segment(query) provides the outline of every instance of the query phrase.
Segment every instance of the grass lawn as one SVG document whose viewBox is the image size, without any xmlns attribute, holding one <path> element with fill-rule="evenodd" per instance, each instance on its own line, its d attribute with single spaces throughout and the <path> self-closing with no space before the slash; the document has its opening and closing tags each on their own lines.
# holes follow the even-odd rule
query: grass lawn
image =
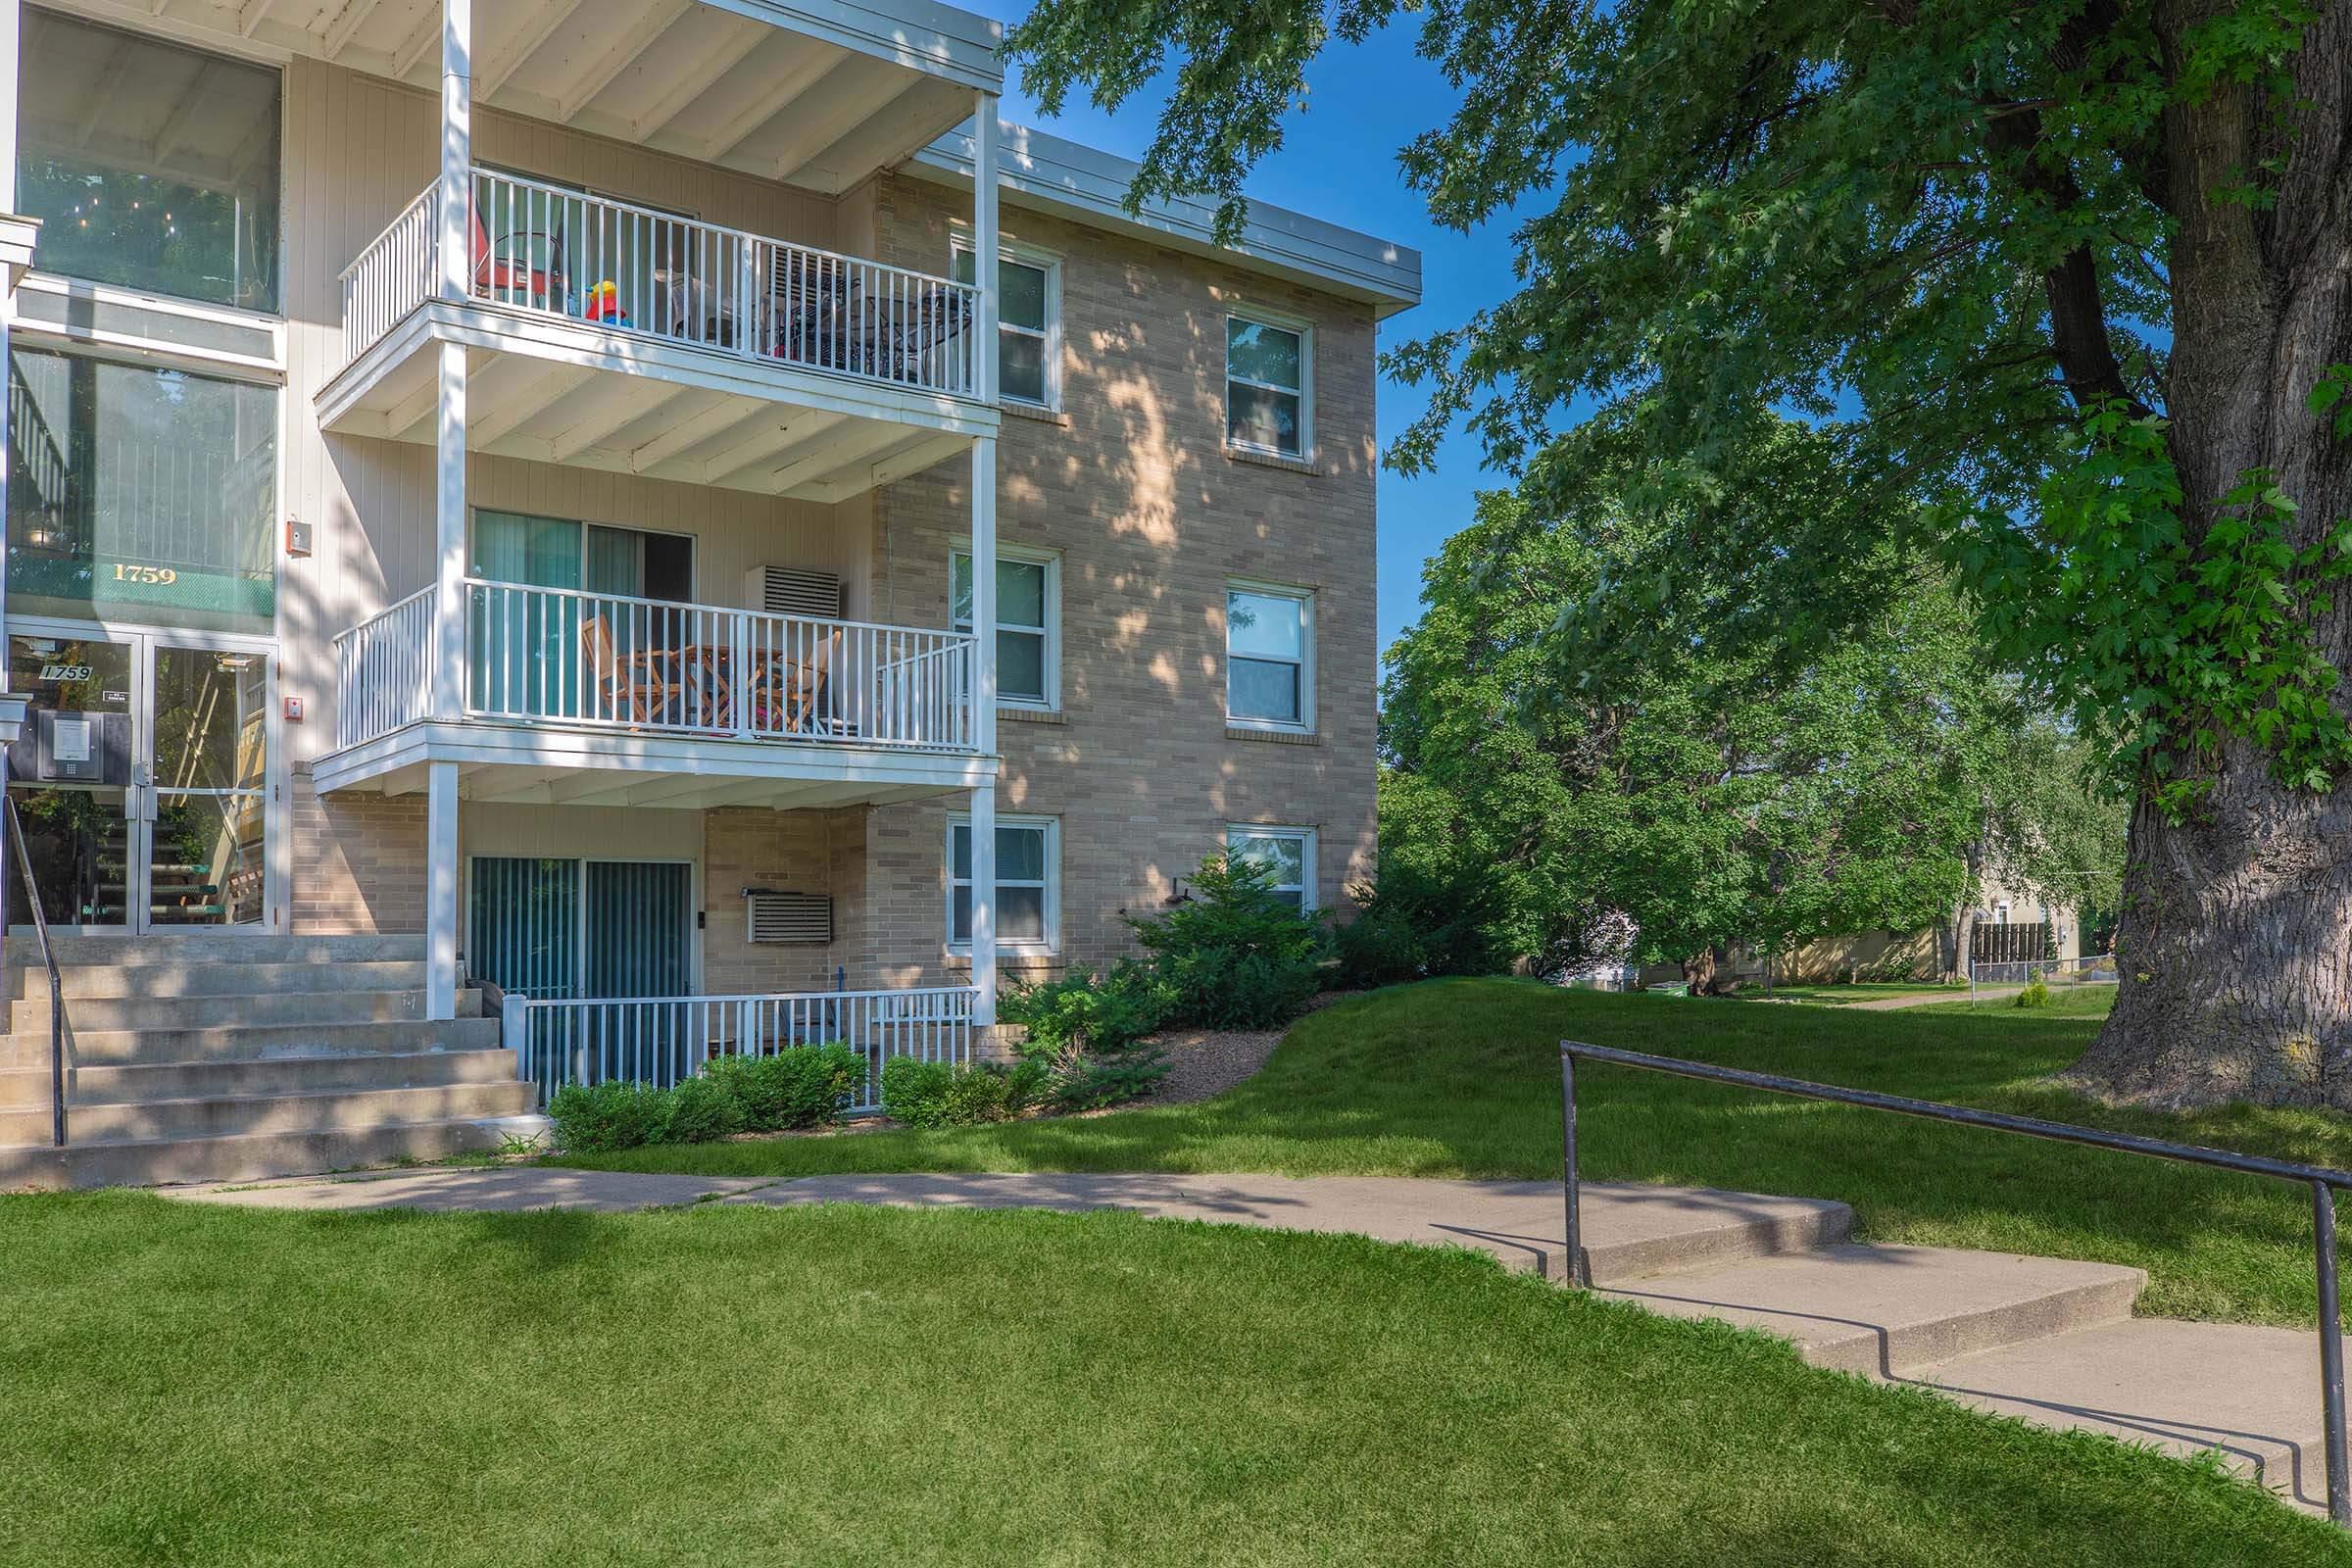
<svg viewBox="0 0 2352 1568">
<path fill-rule="evenodd" d="M 1574 1297 L 1468 1254 L 1102 1215 L 700 1207 L 638 1215 L 308 1215 L 200 1208 L 140 1194 L 0 1199 L 1 1562 L 34 1564 L 1234 1564 L 1987 1565 L 2041 1561 L 2084 1568 L 2343 1563 L 2343 1539 L 2235 1481 L 2117 1445 L 1988 1420 L 1934 1396 L 1814 1371 L 1769 1341 Z"/>
<path fill-rule="evenodd" d="M 1762 1002 L 1793 1002 L 1835 1005 L 1898 997 L 1907 997 L 1927 994 L 1967 996 L 1966 987 L 1914 982 L 1904 983 L 1884 983 L 1869 982 L 1849 984 L 1780 984 L 1768 990 L 1760 985 L 1745 986 L 1732 995 L 1735 1000 Z"/>
<path fill-rule="evenodd" d="M 1993 1004 L 1872 1012 L 1590 992 L 1499 980 L 1437 982 L 1373 994 L 1301 1019 L 1259 1076 L 1223 1097 L 1199 1104 L 929 1134 L 904 1132 L 660 1148 L 574 1161 L 606 1167 L 777 1175 L 874 1170 L 1131 1170 L 1549 1177 L 1559 1170 L 1557 1042 L 1564 1037 L 1883 1091 L 2073 1120 L 2338 1166 L 2352 1164 L 2352 1122 L 2326 1113 L 2230 1108 L 2189 1116 L 2106 1109 L 2038 1082 L 2078 1055 L 2097 1028 L 2094 1015 Z M 2140 1266 L 2152 1275 L 2142 1310 L 2164 1315 L 2293 1324 L 2317 1322 L 2307 1194 L 2267 1180 L 1594 1066 L 1580 1074 L 1585 1173 L 1590 1177 L 1693 1184 L 1844 1200 L 1873 1239 L 2097 1259 Z M 2085 990 L 2061 1001 L 2103 1008 L 2110 993 Z"/>
</svg>

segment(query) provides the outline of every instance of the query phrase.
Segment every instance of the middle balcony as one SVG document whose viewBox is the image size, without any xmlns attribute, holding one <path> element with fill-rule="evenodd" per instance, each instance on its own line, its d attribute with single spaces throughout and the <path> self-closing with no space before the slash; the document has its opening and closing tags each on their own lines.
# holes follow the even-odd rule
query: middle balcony
<svg viewBox="0 0 2352 1568">
<path fill-rule="evenodd" d="M 728 804 L 789 807 L 880 804 L 973 786 L 995 770 L 976 751 L 972 700 L 977 646 L 969 634 L 466 579 L 459 712 L 435 716 L 433 685 L 439 663 L 435 589 L 424 589 L 334 638 L 335 746 L 315 767 L 320 793 L 356 788 L 397 795 L 421 789 L 429 762 L 457 762 L 467 800 L 705 808 Z"/>
<path fill-rule="evenodd" d="M 316 398 L 324 430 L 429 444 L 437 434 L 437 344 L 458 343 L 467 351 L 467 449 L 818 502 L 837 502 L 935 465 L 998 426 L 997 411 L 979 398 L 975 286 L 476 167 L 469 176 L 466 299 L 441 297 L 439 187 L 423 190 L 341 274 L 345 363 Z"/>
</svg>

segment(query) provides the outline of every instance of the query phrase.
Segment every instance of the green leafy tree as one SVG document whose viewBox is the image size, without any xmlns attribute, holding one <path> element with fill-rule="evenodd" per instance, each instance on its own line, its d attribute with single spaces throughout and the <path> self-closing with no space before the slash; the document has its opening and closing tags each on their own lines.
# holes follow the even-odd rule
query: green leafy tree
<svg viewBox="0 0 2352 1568">
<path fill-rule="evenodd" d="M 1407 469 L 1428 464 L 1450 421 L 1462 416 L 1541 514 L 1559 516 L 1602 445 L 1633 453 L 1630 500 L 1710 491 L 1744 435 L 1778 410 L 1820 422 L 1867 493 L 1901 503 L 1784 519 L 1748 574 L 1754 591 L 1799 610 L 1778 631 L 1792 650 L 1829 645 L 1874 607 L 1811 588 L 1890 544 L 1918 545 L 1959 568 L 2007 665 L 2126 779 L 2135 800 L 2119 932 L 2126 983 L 2079 1080 L 2097 1091 L 2168 1102 L 2233 1097 L 2352 1105 L 2352 993 L 2340 971 L 2352 929 L 2352 734 L 2339 676 L 2352 659 L 2352 615 L 2337 608 L 2352 511 L 2352 8 L 2290 0 L 1887 0 L 1862 7 L 1775 0 L 1435 0 L 1414 10 L 1420 48 L 1459 89 L 1458 108 L 1404 146 L 1401 167 L 1438 220 L 1466 228 L 1516 209 L 1517 289 L 1486 311 L 1389 353 L 1391 370 L 1434 388 L 1428 411 L 1389 454 Z M 1235 231 L 1244 177 L 1304 97 L 1305 68 L 1331 41 L 1360 39 L 1409 8 L 1385 0 L 1043 0 L 1006 40 L 1049 112 L 1076 87 L 1107 107 L 1164 78 L 1168 100 L 1131 197 L 1208 191 Z M 1686 535 L 1684 555 L 1739 543 Z"/>
<path fill-rule="evenodd" d="M 1451 539 L 1426 571 L 1425 615 L 1394 648 L 1383 710 L 1382 863 L 1437 878 L 1479 867 L 1503 895 L 1495 929 L 1509 949 L 1549 969 L 1599 956 L 1630 922 L 1640 960 L 1680 962 L 1697 984 L 1714 987 L 1734 946 L 1786 954 L 1819 936 L 1867 929 L 1943 926 L 1947 956 L 1966 952 L 1968 913 L 1991 868 L 2056 902 L 2078 904 L 2112 890 L 2121 855 L 2121 808 L 2089 790 L 2082 752 L 2057 724 L 2032 718 L 2013 681 L 1987 669 L 1967 615 L 1934 567 L 1893 563 L 1914 590 L 1811 660 L 1797 662 L 1716 624 L 1704 587 L 1649 612 L 1661 634 L 1633 652 L 1595 637 L 1589 616 L 1616 614 L 1607 585 L 1619 563 L 1586 541 L 1640 532 L 1605 520 L 1539 527 L 1513 495 L 1482 496 L 1478 520 Z M 1788 426 L 1771 444 L 1812 445 L 1820 436 Z"/>
</svg>

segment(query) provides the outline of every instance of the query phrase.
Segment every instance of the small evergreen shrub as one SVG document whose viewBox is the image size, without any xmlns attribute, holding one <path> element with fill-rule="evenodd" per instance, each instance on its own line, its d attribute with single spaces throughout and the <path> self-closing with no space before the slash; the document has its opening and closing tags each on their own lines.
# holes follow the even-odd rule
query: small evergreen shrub
<svg viewBox="0 0 2352 1568">
<path fill-rule="evenodd" d="M 882 1080 L 883 1108 L 890 1117 L 909 1127 L 924 1129 L 985 1124 L 1010 1120 L 1042 1102 L 1051 1084 L 1051 1069 L 1044 1063 L 1024 1062 L 1010 1068 L 996 1064 L 960 1067 L 945 1062 L 898 1056 L 885 1063 Z"/>
<path fill-rule="evenodd" d="M 1130 1052 L 1102 1057 L 1081 1057 L 1067 1064 L 1053 1083 L 1053 1103 L 1057 1110 L 1070 1111 L 1098 1109 L 1139 1099 L 1152 1093 L 1171 1068 L 1165 1057 L 1155 1052 Z"/>
<path fill-rule="evenodd" d="M 1055 1059 L 1071 1052 L 1123 1053 L 1162 1024 L 1174 1003 L 1174 988 L 1147 965 L 1121 957 L 1099 979 L 1085 966 L 1074 967 L 1058 979 L 1011 987 L 1000 1001 L 1000 1017 L 1026 1027 L 1025 1055 Z"/>
<path fill-rule="evenodd" d="M 592 1085 L 564 1085 L 551 1099 L 547 1112 L 555 1123 L 559 1145 L 572 1152 L 603 1152 L 663 1141 L 667 1134 L 674 1102 L 671 1093 L 649 1085 L 623 1080 L 610 1080 Z"/>
<path fill-rule="evenodd" d="M 2036 1009 L 2049 1007 L 2054 1000 L 2049 987 L 2041 978 L 2035 977 L 2012 998 L 2012 1005 L 2019 1008 Z"/>
<path fill-rule="evenodd" d="M 708 1075 L 689 1077 L 667 1092 L 670 1101 L 667 1120 L 661 1141 L 675 1143 L 700 1143 L 719 1140 L 745 1130 L 747 1116 L 741 1099 L 724 1080 Z"/>
<path fill-rule="evenodd" d="M 1349 888 L 1360 913 L 1335 933 L 1336 985 L 1353 990 L 1445 975 L 1490 975 L 1507 971 L 1511 955 L 1495 932 L 1506 913 L 1501 891 L 1487 868 L 1467 866 L 1437 872 L 1400 860 L 1383 862 L 1377 883 Z"/>
<path fill-rule="evenodd" d="M 1321 965 L 1331 948 L 1318 911 L 1297 910 L 1268 889 L 1269 869 L 1255 861 L 1218 856 L 1207 860 L 1193 877 L 1193 899 L 1159 916 L 1129 921 L 1152 957 L 1152 969 L 1167 988 L 1171 1005 L 1167 1021 L 1212 1028 L 1268 1029 L 1290 1022 L 1321 987 Z"/>
<path fill-rule="evenodd" d="M 842 1105 L 862 1081 L 866 1066 L 862 1057 L 844 1044 L 790 1047 L 764 1055 L 720 1057 L 707 1065 L 706 1076 L 724 1085 L 741 1105 L 745 1127 L 753 1131 L 777 1131 L 824 1125 L 837 1119 Z"/>
</svg>

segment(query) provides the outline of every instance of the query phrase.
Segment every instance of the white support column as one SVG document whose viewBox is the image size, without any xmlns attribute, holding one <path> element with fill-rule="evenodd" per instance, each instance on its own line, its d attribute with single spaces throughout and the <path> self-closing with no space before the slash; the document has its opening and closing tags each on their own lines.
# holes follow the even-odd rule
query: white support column
<svg viewBox="0 0 2352 1568">
<path fill-rule="evenodd" d="M 432 710 L 435 719 L 456 719 L 463 712 L 465 651 L 466 354 L 459 344 L 440 344 L 436 394 L 435 622 Z M 441 129 L 436 220 L 437 295 L 461 301 L 468 295 L 470 263 L 471 0 L 442 0 Z M 458 767 L 454 761 L 430 761 L 427 767 L 427 1017 L 438 1021 L 456 1016 L 459 908 Z"/>
<path fill-rule="evenodd" d="M 448 1020 L 456 1017 L 458 931 L 458 764 L 452 760 L 427 763 L 427 902 L 426 926 L 427 1020 Z"/>
<path fill-rule="evenodd" d="M 994 436 L 982 436 L 973 443 L 971 483 L 973 624 L 975 638 L 974 743 L 982 758 L 995 760 L 997 749 L 997 444 Z M 991 405 L 998 396 L 998 258 L 1000 249 L 997 164 L 999 103 L 995 94 L 976 95 L 974 146 L 974 272 L 980 296 L 975 323 L 976 390 Z M 994 779 L 971 791 L 972 901 L 972 980 L 976 990 L 974 1024 L 984 1027 L 995 1024 L 998 966 L 995 914 L 996 870 Z"/>
</svg>

